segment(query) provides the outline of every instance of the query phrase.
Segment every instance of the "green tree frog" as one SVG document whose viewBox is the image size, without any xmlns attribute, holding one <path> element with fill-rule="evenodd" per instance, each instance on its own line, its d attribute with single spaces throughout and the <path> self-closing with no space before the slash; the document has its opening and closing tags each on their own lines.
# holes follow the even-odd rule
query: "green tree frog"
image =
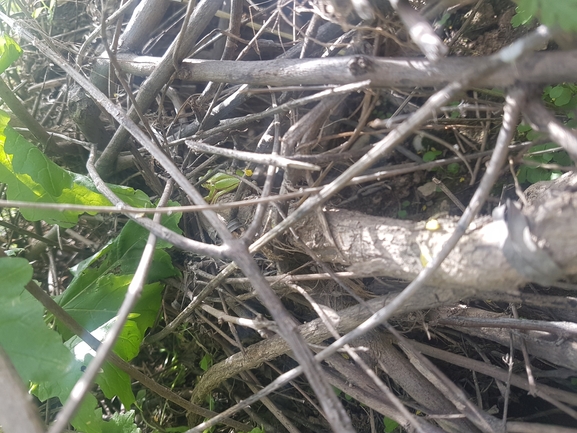
<svg viewBox="0 0 577 433">
<path fill-rule="evenodd" d="M 213 204 L 224 194 L 234 191 L 238 186 L 240 182 L 239 178 L 225 173 L 220 172 L 215 174 L 204 183 L 200 185 L 209 191 L 209 195 L 204 198 L 209 204 Z M 246 175 L 249 178 L 252 174 L 252 170 L 237 170 L 235 175 L 240 176 Z"/>
</svg>

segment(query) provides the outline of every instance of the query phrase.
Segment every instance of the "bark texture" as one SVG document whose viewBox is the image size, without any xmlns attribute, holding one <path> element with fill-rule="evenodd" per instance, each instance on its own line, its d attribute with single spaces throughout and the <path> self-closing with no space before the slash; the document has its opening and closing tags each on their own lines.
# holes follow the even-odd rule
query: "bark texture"
<svg viewBox="0 0 577 433">
<path fill-rule="evenodd" d="M 426 222 L 415 222 L 372 216 L 347 210 L 325 209 L 325 214 L 334 243 L 325 237 L 316 216 L 308 217 L 297 229 L 298 235 L 319 257 L 322 261 L 341 264 L 361 276 L 382 276 L 410 280 L 416 277 L 425 263 L 439 251 L 456 226 L 457 218 L 438 218 L 440 229 L 433 231 L 425 229 Z M 478 218 L 446 260 L 431 282 L 434 286 L 469 287 L 482 291 L 518 286 L 526 281 L 510 266 L 502 252 L 500 245 L 506 235 L 504 224 L 487 216 Z M 567 276 L 577 274 L 577 250 L 574 239 L 577 235 L 577 196 L 574 191 L 577 177 L 569 173 L 543 189 L 538 200 L 522 211 L 528 220 L 531 231 L 541 248 L 548 252 L 555 263 L 562 268 Z"/>
</svg>

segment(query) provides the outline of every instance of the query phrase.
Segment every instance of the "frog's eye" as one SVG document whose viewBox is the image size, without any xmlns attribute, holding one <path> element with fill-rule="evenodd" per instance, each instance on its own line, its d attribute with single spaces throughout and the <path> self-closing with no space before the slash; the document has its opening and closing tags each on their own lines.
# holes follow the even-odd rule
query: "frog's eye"
<svg viewBox="0 0 577 433">
<path fill-rule="evenodd" d="M 251 177 L 253 174 L 253 170 L 249 169 L 239 170 L 241 169 L 237 170 L 236 170 L 235 174 L 238 176 L 242 176 Z"/>
</svg>

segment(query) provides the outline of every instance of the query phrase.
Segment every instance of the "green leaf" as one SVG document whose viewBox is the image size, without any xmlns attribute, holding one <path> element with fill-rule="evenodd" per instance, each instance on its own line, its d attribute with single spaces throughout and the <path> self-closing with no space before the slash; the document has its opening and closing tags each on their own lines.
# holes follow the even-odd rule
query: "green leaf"
<svg viewBox="0 0 577 433">
<path fill-rule="evenodd" d="M 526 135 L 526 139 L 530 141 L 533 141 L 539 138 L 542 135 L 538 132 L 533 130 L 530 130 Z"/>
<path fill-rule="evenodd" d="M 204 371 L 206 371 L 211 367 L 213 363 L 213 359 L 211 355 L 207 353 L 205 353 L 199 364 L 200 368 Z"/>
<path fill-rule="evenodd" d="M 66 291 L 55 300 L 89 331 L 96 329 L 116 316 L 138 264 L 148 236 L 148 231 L 130 220 L 122 230 L 118 237 L 95 255 L 78 264 L 73 270 L 74 277 Z M 146 328 L 153 324 L 160 305 L 162 286 L 158 284 L 149 284 L 144 287 L 142 295 L 133 312 L 140 315 L 133 319 L 144 335 Z M 169 255 L 162 249 L 169 245 L 164 242 L 158 242 L 150 269 L 148 283 L 180 274 L 173 265 Z M 177 224 L 182 214 L 176 213 L 163 218 L 163 225 L 180 234 Z"/>
<path fill-rule="evenodd" d="M 81 364 L 75 360 L 73 355 L 63 344 L 60 335 L 47 327 L 43 319 L 44 311 L 42 305 L 23 288 L 32 279 L 32 268 L 26 260 L 21 258 L 0 258 L 0 272 L 3 276 L 3 281 L 0 287 L 0 344 L 8 355 L 25 384 L 33 383 L 32 392 L 42 401 L 52 397 L 58 397 L 62 403 L 66 402 L 74 385 L 81 375 Z M 76 427 L 88 433 L 100 433 L 100 429 L 96 426 L 102 417 L 94 410 L 98 401 L 91 395 L 87 395 L 72 423 Z M 86 426 L 95 426 L 91 429 Z"/>
<path fill-rule="evenodd" d="M 24 287 L 31 280 L 33 271 L 27 260 L 20 258 L 0 258 L 0 272 L 3 276 L 0 292 L 0 343 L 6 351 L 21 377 L 26 382 L 30 381 L 37 383 L 52 380 L 59 381 L 71 371 L 77 370 L 80 377 L 80 364 L 76 363 L 72 355 L 64 346 L 59 335 L 54 331 L 46 327 L 43 319 L 44 311 L 40 303 L 27 292 Z M 39 365 L 38 358 L 41 353 L 43 362 Z"/>
<path fill-rule="evenodd" d="M 457 163 L 452 163 L 447 166 L 447 171 L 452 174 L 458 174 L 460 170 L 460 165 Z"/>
<path fill-rule="evenodd" d="M 110 363 L 106 362 L 102 368 L 102 374 L 98 375 L 96 382 L 100 387 L 106 397 L 110 399 L 117 396 L 125 407 L 128 408 L 135 402 L 135 397 L 131 387 L 132 383 L 130 376 Z"/>
<path fill-rule="evenodd" d="M 566 151 L 560 151 L 552 154 L 553 156 L 552 161 L 561 166 L 570 166 L 573 164 L 571 159 Z"/>
<path fill-rule="evenodd" d="M 522 165 L 519 170 L 517 174 L 517 178 L 520 183 L 526 183 L 527 181 L 527 172 L 529 168 L 525 165 Z"/>
<path fill-rule="evenodd" d="M 423 161 L 428 162 L 430 162 L 436 160 L 438 156 L 442 154 L 442 151 L 434 150 L 429 150 L 431 151 L 427 151 L 423 156 Z"/>
<path fill-rule="evenodd" d="M 563 86 L 562 85 L 558 85 L 550 89 L 549 94 L 549 96 L 553 99 L 560 97 L 561 95 L 564 91 L 565 90 Z"/>
<path fill-rule="evenodd" d="M 550 178 L 550 173 L 549 171 L 539 167 L 534 167 L 536 168 L 529 168 L 527 172 L 527 181 L 533 184 L 538 182 L 541 181 L 549 180 Z"/>
<path fill-rule="evenodd" d="M 525 133 L 532 130 L 531 126 L 530 126 L 526 124 L 522 123 L 517 126 L 517 129 L 518 133 Z"/>
<path fill-rule="evenodd" d="M 573 31 L 577 30 L 577 1 L 573 0 L 564 0 L 548 1 L 540 0 L 540 8 L 538 16 L 542 24 L 550 26 L 560 26 L 565 31 Z"/>
<path fill-rule="evenodd" d="M 148 231 L 130 220 L 114 240 L 93 256 L 78 264 L 73 270 L 74 277 L 65 292 L 55 299 L 61 306 L 85 328 L 93 333 L 98 339 L 103 340 L 108 333 L 113 323 L 131 282 L 148 238 Z M 148 284 L 144 286 L 141 296 L 123 330 L 114 348 L 115 352 L 128 362 L 137 355 L 146 330 L 153 325 L 160 307 L 163 287 L 157 280 L 178 275 L 178 270 L 174 268 L 169 255 L 162 249 L 169 245 L 158 241 L 149 273 Z M 126 374 L 110 365 L 106 365 L 97 380 L 108 399 L 117 396 L 127 408 L 135 401 L 130 379 Z M 67 329 L 60 327 L 62 336 L 67 340 L 67 346 L 73 350 L 77 359 L 84 363 L 85 359 L 94 355 L 89 347 L 77 337 L 73 337 Z M 181 233 L 177 225 L 181 214 L 176 213 L 163 217 L 163 225 L 172 230 Z"/>
<path fill-rule="evenodd" d="M 22 50 L 18 44 L 8 35 L 0 35 L 0 73 L 2 73 L 13 63 L 21 56 Z"/>
<path fill-rule="evenodd" d="M 391 433 L 396 429 L 399 427 L 399 423 L 389 418 L 385 417 L 383 418 L 384 428 L 384 432 L 387 433 Z"/>
<path fill-rule="evenodd" d="M 528 24 L 533 18 L 536 12 L 538 7 L 537 0 L 520 0 L 516 9 L 516 15 L 511 18 L 511 24 L 515 27 L 522 25 Z"/>
<path fill-rule="evenodd" d="M 567 105 L 571 100 L 572 96 L 572 92 L 567 88 L 563 88 L 562 93 L 556 98 L 555 99 L 555 105 L 559 107 Z"/>
<path fill-rule="evenodd" d="M 61 168 L 44 156 L 41 151 L 7 125 L 10 119 L 8 114 L 0 110 L 0 182 L 7 184 L 7 199 L 12 200 L 17 200 L 35 203 L 44 203 L 77 204 L 93 206 L 110 206 L 110 202 L 101 194 L 97 191 L 93 184 L 87 177 L 71 173 Z M 58 224 L 64 227 L 71 227 L 77 223 L 78 216 L 85 212 L 38 209 L 22 209 L 21 214 L 29 221 L 43 220 L 50 224 Z M 128 188 L 116 186 L 112 186 L 114 191 L 120 193 L 120 197 L 129 204 L 137 207 L 152 206 L 148 198 L 144 193 Z"/>
<path fill-rule="evenodd" d="M 141 429 L 136 426 L 134 422 L 135 416 L 135 412 L 133 410 L 123 413 L 115 412 L 110 419 L 111 420 L 103 425 L 102 433 L 141 433 Z"/>
<path fill-rule="evenodd" d="M 135 308 L 142 310 L 142 314 L 131 315 L 132 318 L 127 321 L 113 350 L 124 360 L 129 361 L 137 355 L 146 329 L 152 325 L 156 316 L 160 303 L 162 287 L 159 283 L 146 286 L 141 299 Z M 111 398 L 118 396 L 125 407 L 130 407 L 135 400 L 131 387 L 130 377 L 124 372 L 109 364 L 104 364 L 102 373 L 97 377 L 97 382 L 101 387 L 106 397 Z M 93 314 L 88 317 L 94 320 L 100 320 L 108 314 L 116 314 L 118 309 L 111 311 L 114 302 L 121 303 L 125 295 L 125 290 L 117 297 L 109 295 L 106 297 L 90 296 L 89 301 L 82 297 L 81 301 L 86 301 L 86 309 Z M 94 354 L 91 348 L 78 337 L 74 336 L 66 342 L 66 346 L 72 350 L 77 360 L 87 366 Z M 106 336 L 115 322 L 116 316 L 91 332 L 98 339 L 102 341 Z M 94 311 L 94 302 L 103 304 L 103 311 Z"/>
<path fill-rule="evenodd" d="M 525 24 L 534 16 L 538 18 L 542 24 L 549 26 L 560 26 L 563 31 L 573 31 L 577 30 L 577 0 L 515 0 L 518 4 L 517 11 L 517 15 L 512 20 L 512 24 Z"/>
</svg>

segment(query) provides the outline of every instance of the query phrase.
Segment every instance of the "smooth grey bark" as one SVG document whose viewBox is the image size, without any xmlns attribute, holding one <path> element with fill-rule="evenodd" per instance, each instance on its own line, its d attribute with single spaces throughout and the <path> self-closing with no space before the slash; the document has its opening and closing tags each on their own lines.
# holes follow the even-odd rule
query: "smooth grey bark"
<svg viewBox="0 0 577 433">
<path fill-rule="evenodd" d="M 181 59 L 173 59 L 178 41 L 174 41 L 155 70 L 141 86 L 136 99 L 137 104 L 141 112 L 145 112 L 152 103 L 162 88 L 171 78 L 175 70 L 175 61 L 180 62 Z M 222 4 L 222 0 L 203 0 L 195 8 L 185 31 L 187 38 L 180 43 L 179 52 L 187 54 L 192 50 L 198 39 Z M 123 127 L 119 127 L 108 145 L 96 163 L 96 168 L 102 176 L 112 172 L 119 154 L 129 137 L 129 133 Z M 138 121 L 138 112 L 132 107 L 128 114 L 133 121 Z"/>
<path fill-rule="evenodd" d="M 119 40 L 119 47 L 121 51 L 139 52 L 144 46 L 148 42 L 151 30 L 156 29 L 160 23 L 167 9 L 170 4 L 170 0 L 143 0 L 136 8 L 132 16 Z"/>
<path fill-rule="evenodd" d="M 486 64 L 489 57 L 450 57 L 434 63 L 422 58 L 378 58 L 360 55 L 318 59 L 279 59 L 267 61 L 221 61 L 188 59 L 184 60 L 176 76 L 180 79 L 194 82 L 218 82 L 236 84 L 283 86 L 300 85 L 339 85 L 352 83 L 364 80 L 371 80 L 371 86 L 378 87 L 409 88 L 420 87 L 442 87 L 453 81 L 459 81 L 462 77 Z M 555 84 L 574 81 L 574 72 L 577 68 L 577 51 L 564 51 L 542 52 L 526 56 L 516 63 L 504 66 L 491 73 L 478 77 L 473 84 L 479 87 L 508 87 L 519 81 L 530 83 L 540 83 Z M 123 71 L 137 75 L 147 76 L 156 71 L 162 59 L 155 57 L 124 54 L 117 56 Z"/>
</svg>

